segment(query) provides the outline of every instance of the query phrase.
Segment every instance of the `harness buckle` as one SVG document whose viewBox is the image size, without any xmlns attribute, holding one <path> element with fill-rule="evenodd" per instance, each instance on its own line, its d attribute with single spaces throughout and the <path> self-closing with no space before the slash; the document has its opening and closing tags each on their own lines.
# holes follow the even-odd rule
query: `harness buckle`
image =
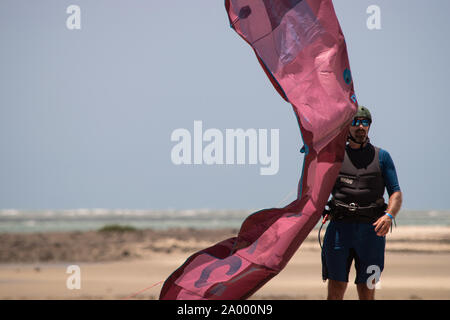
<svg viewBox="0 0 450 320">
<path fill-rule="evenodd" d="M 348 207 L 348 210 L 352 212 L 355 212 L 357 209 L 357 204 L 353 203 L 350 203 Z"/>
</svg>

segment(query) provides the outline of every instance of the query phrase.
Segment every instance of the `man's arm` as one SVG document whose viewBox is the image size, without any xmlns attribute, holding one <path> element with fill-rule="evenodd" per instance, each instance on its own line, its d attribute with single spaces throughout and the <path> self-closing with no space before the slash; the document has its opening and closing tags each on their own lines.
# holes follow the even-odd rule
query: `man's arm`
<svg viewBox="0 0 450 320">
<path fill-rule="evenodd" d="M 388 206 L 386 212 L 393 216 L 395 218 L 401 207 L 402 201 L 402 191 L 396 191 L 389 197 Z M 388 232 L 390 228 L 392 223 L 392 219 L 386 214 L 381 217 L 373 224 L 375 226 L 375 230 L 378 236 L 385 236 Z"/>
<path fill-rule="evenodd" d="M 396 191 L 389 197 L 388 206 L 386 210 L 386 212 L 390 214 L 395 218 L 401 207 L 402 203 L 402 192 L 400 191 Z"/>
<path fill-rule="evenodd" d="M 399 185 L 395 167 L 391 157 L 388 152 L 384 150 L 380 150 L 380 164 L 382 171 L 383 177 L 385 181 L 389 196 L 388 206 L 386 212 L 395 218 L 400 210 L 402 203 L 402 193 Z M 375 226 L 375 230 L 378 236 L 385 236 L 388 232 L 390 228 L 392 223 L 392 219 L 388 215 L 384 215 L 377 220 L 373 225 Z"/>
</svg>

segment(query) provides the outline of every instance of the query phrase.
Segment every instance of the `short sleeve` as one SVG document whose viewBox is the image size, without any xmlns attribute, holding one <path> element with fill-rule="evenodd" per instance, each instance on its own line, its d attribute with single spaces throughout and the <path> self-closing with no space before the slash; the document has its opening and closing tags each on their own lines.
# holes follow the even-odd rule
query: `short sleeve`
<svg viewBox="0 0 450 320">
<path fill-rule="evenodd" d="M 400 191 L 400 188 L 396 171 L 394 163 L 390 155 L 386 150 L 380 149 L 379 156 L 380 166 L 385 183 L 389 196 L 390 196 L 395 192 Z"/>
</svg>

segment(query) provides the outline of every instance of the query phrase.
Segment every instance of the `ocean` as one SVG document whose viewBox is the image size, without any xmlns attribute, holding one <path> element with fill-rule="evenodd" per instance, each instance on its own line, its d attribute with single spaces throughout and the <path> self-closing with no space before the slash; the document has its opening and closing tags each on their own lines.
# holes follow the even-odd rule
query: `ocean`
<svg viewBox="0 0 450 320">
<path fill-rule="evenodd" d="M 191 228 L 202 229 L 239 228 L 246 217 L 259 210 L 222 210 L 202 209 L 180 210 L 133 210 L 85 209 L 63 210 L 42 210 L 36 211 L 7 209 L 9 210 L 0 210 L 0 233 L 58 232 L 67 231 L 80 231 L 97 230 L 105 226 L 114 224 L 130 226 L 140 229 L 148 229 Z M 396 220 L 398 226 L 414 225 L 421 226 L 450 226 L 450 211 L 438 211 L 434 210 L 424 211 L 401 210 Z"/>
</svg>

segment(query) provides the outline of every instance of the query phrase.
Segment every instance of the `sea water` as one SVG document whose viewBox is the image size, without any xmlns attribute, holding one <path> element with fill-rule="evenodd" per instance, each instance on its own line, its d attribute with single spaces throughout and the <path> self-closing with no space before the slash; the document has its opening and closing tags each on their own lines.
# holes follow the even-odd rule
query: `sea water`
<svg viewBox="0 0 450 320">
<path fill-rule="evenodd" d="M 227 210 L 205 209 L 177 210 L 136 210 L 84 209 L 62 210 L 10 210 L 0 210 L 0 233 L 11 232 L 41 232 L 80 231 L 97 230 L 106 225 L 116 224 L 130 226 L 140 229 L 196 228 L 201 229 L 239 228 L 246 217 L 259 210 Z M 424 210 L 425 211 L 401 210 L 396 220 L 398 226 L 408 225 L 429 226 L 450 226 L 450 211 Z"/>
</svg>

